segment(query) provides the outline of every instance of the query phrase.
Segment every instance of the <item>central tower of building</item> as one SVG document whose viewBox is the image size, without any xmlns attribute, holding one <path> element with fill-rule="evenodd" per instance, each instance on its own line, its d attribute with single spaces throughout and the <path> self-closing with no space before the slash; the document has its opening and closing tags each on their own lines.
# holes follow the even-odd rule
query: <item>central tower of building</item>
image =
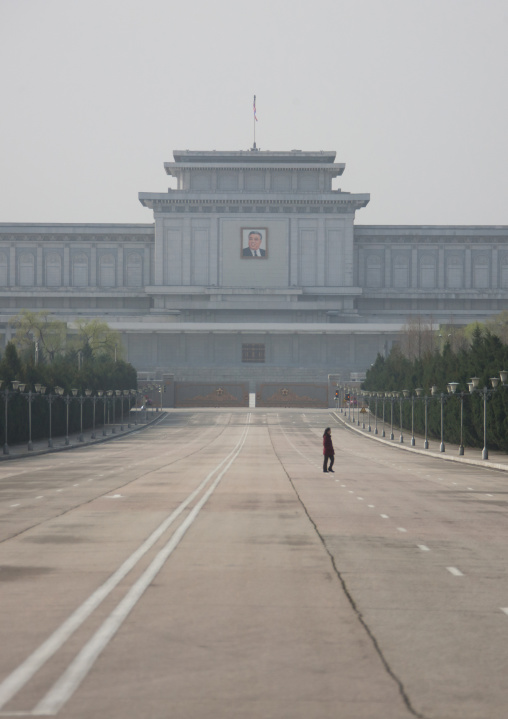
<svg viewBox="0 0 508 719">
<path fill-rule="evenodd" d="M 155 228 L 155 285 L 146 289 L 153 298 L 153 314 L 177 314 L 181 322 L 241 323 L 321 323 L 351 319 L 355 312 L 355 299 L 362 291 L 354 285 L 353 256 L 353 227 L 355 212 L 369 202 L 369 194 L 349 194 L 332 188 L 332 179 L 343 174 L 345 165 L 335 162 L 335 152 L 306 152 L 294 150 L 287 152 L 255 151 L 174 151 L 174 162 L 165 163 L 166 172 L 177 179 L 177 188 L 166 193 L 139 193 L 141 204 L 154 210 Z"/>
</svg>

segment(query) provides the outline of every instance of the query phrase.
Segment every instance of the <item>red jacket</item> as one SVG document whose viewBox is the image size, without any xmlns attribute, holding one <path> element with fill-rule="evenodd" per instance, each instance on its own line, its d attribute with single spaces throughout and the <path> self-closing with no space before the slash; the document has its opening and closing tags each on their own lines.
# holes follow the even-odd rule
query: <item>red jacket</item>
<svg viewBox="0 0 508 719">
<path fill-rule="evenodd" d="M 330 434 L 326 433 L 323 437 L 323 455 L 327 455 L 328 456 L 334 455 L 334 450 L 332 440 Z"/>
</svg>

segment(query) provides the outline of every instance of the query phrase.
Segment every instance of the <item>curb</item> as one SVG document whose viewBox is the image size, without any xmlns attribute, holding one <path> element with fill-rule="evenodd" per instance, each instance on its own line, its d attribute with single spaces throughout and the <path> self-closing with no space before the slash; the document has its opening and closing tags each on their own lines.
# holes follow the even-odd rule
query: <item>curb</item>
<svg viewBox="0 0 508 719">
<path fill-rule="evenodd" d="M 82 442 L 78 444 L 71 444 L 60 447 L 47 448 L 30 451 L 26 451 L 20 454 L 12 455 L 0 455 L 0 462 L 5 461 L 16 460 L 24 458 L 29 458 L 42 455 L 88 447 L 98 444 L 121 439 L 134 433 L 142 431 L 154 425 L 164 418 L 168 413 L 162 412 L 153 419 L 143 424 L 124 431 L 120 434 L 112 434 L 106 437 L 102 437 Z"/>
<path fill-rule="evenodd" d="M 349 424 L 335 411 L 331 412 L 336 418 L 345 428 L 371 440 L 377 441 L 385 445 L 395 449 L 418 454 L 429 457 L 446 461 L 478 466 L 487 469 L 493 469 L 508 472 L 508 464 L 492 463 L 488 460 L 482 460 L 470 459 L 462 457 L 446 456 L 445 454 L 423 449 L 419 449 L 401 444 L 394 444 L 391 440 L 387 440 L 359 429 Z"/>
</svg>

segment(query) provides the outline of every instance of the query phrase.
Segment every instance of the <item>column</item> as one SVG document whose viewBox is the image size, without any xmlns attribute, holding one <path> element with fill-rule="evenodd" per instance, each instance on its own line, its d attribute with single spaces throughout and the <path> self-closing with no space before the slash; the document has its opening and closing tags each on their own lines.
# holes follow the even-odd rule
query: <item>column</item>
<svg viewBox="0 0 508 719">
<path fill-rule="evenodd" d="M 71 279 L 70 256 L 70 252 L 69 245 L 66 243 L 64 246 L 64 250 L 63 273 L 63 285 L 68 288 L 71 284 Z"/>
<path fill-rule="evenodd" d="M 191 285 L 191 254 L 188 248 L 191 248 L 192 234 L 191 218 L 190 215 L 185 215 L 183 222 L 182 238 L 183 242 L 182 253 L 182 285 Z"/>
<path fill-rule="evenodd" d="M 9 285 L 13 286 L 17 285 L 16 266 L 16 254 L 15 245 L 11 243 L 9 250 Z"/>
<path fill-rule="evenodd" d="M 326 257 L 325 248 L 325 221 L 323 217 L 319 217 L 317 225 L 317 275 L 316 280 L 318 286 L 324 286 L 325 284 Z"/>
<path fill-rule="evenodd" d="M 91 257 L 90 278 L 90 282 L 92 287 L 97 286 L 97 247 L 94 242 L 91 246 Z"/>
<path fill-rule="evenodd" d="M 411 247 L 411 289 L 416 290 L 418 287 L 418 253 L 416 247 Z"/>
<path fill-rule="evenodd" d="M 35 283 L 38 287 L 43 285 L 43 254 L 42 245 L 38 244 L 36 250 L 36 272 Z"/>
<path fill-rule="evenodd" d="M 499 286 L 499 270 L 498 247 L 496 246 L 492 248 L 491 259 L 491 268 L 492 266 L 491 275 L 491 285 L 492 289 L 497 289 Z"/>
<path fill-rule="evenodd" d="M 384 286 L 388 288 L 392 287 L 392 255 L 391 246 L 385 249 L 384 257 L 385 263 L 385 279 Z"/>
<path fill-rule="evenodd" d="M 438 265 L 437 269 L 438 287 L 439 289 L 443 289 L 445 286 L 445 266 L 444 253 L 444 249 L 440 247 L 438 251 Z"/>
<path fill-rule="evenodd" d="M 123 287 L 125 283 L 124 282 L 124 247 L 122 243 L 118 248 L 117 255 L 117 261 L 116 284 L 117 287 Z"/>
<path fill-rule="evenodd" d="M 165 284 L 165 276 L 164 267 L 165 263 L 164 238 L 164 222 L 162 213 L 156 212 L 154 213 L 155 225 L 155 235 L 154 258 L 154 285 L 161 285 Z"/>
<path fill-rule="evenodd" d="M 465 288 L 470 289 L 472 285 L 472 256 L 471 247 L 466 247 L 465 254 Z"/>
<path fill-rule="evenodd" d="M 298 245 L 299 241 L 298 234 L 298 218 L 291 217 L 289 220 L 288 232 L 289 270 L 289 286 L 299 286 L 298 275 Z"/>
</svg>

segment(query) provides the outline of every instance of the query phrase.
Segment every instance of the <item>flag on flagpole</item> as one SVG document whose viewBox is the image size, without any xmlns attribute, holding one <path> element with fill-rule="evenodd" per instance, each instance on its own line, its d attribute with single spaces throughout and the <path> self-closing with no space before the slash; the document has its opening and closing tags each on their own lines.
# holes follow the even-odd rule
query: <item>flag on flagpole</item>
<svg viewBox="0 0 508 719">
<path fill-rule="evenodd" d="M 258 121 L 256 111 L 256 96 L 254 95 L 253 105 L 253 109 L 254 119 L 256 122 Z"/>
</svg>

